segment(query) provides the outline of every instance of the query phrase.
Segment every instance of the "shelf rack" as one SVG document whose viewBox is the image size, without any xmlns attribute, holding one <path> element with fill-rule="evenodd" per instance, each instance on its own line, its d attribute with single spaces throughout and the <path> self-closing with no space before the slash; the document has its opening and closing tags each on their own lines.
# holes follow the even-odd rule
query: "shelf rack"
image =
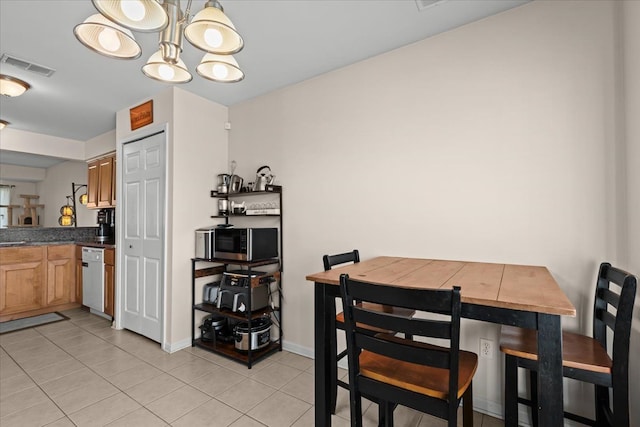
<svg viewBox="0 0 640 427">
<path fill-rule="evenodd" d="M 250 369 L 254 363 L 278 351 L 282 351 L 282 301 L 283 243 L 282 190 L 281 186 L 270 186 L 267 191 L 223 194 L 211 191 L 211 198 L 237 199 L 257 196 L 270 197 L 277 197 L 280 214 L 274 214 L 244 215 L 246 214 L 212 215 L 211 218 L 224 219 L 225 224 L 229 224 L 229 218 L 240 217 L 249 219 L 263 217 L 279 217 L 279 258 L 256 261 L 241 261 L 221 259 L 214 259 L 192 258 L 192 345 L 243 363 Z M 196 303 L 196 279 L 205 277 L 222 275 L 229 266 L 238 266 L 247 270 L 249 275 L 252 269 L 262 266 L 273 266 L 277 266 L 276 271 L 268 272 L 277 282 L 277 301 L 271 301 L 278 306 L 274 308 L 268 307 L 248 313 L 237 313 L 224 308 L 219 309 L 216 305 L 207 303 Z M 196 337 L 195 312 L 202 312 L 221 315 L 228 319 L 246 322 L 251 332 L 251 322 L 265 316 L 270 316 L 276 322 L 272 325 L 277 327 L 278 337 L 263 348 L 254 350 L 249 345 L 249 350 L 241 352 L 236 349 L 234 342 L 215 341 L 209 342 Z M 259 277 L 251 278 L 250 287 L 258 286 Z M 247 305 L 251 307 L 251 292 L 249 292 L 249 300 Z M 202 264 L 207 264 L 207 266 L 198 267 Z"/>
</svg>

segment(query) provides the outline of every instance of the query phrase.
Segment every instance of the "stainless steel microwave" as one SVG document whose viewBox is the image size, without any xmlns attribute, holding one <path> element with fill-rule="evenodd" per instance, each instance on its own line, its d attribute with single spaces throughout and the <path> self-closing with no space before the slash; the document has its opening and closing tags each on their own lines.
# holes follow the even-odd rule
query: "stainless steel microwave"
<svg viewBox="0 0 640 427">
<path fill-rule="evenodd" d="M 278 257 L 278 228 L 224 228 L 220 229 L 216 229 L 214 239 L 214 258 L 245 261 L 255 261 L 269 259 Z"/>
</svg>

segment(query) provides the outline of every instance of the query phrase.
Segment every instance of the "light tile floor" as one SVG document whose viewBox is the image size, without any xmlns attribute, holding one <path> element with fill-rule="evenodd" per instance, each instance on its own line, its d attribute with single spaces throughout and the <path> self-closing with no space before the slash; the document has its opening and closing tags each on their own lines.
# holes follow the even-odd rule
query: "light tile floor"
<svg viewBox="0 0 640 427">
<path fill-rule="evenodd" d="M 161 350 L 158 344 L 128 331 L 112 329 L 109 321 L 79 309 L 63 312 L 69 320 L 6 334 L 0 337 L 0 423 L 1 427 L 24 426 L 120 426 L 127 427 L 164 426 L 305 427 L 312 426 L 314 418 L 313 395 L 313 360 L 285 351 L 277 353 L 247 369 L 245 365 L 197 348 L 189 348 L 170 354 Z M 395 413 L 396 426 L 420 427 L 445 426 L 445 422 L 400 406 Z M 339 388 L 337 412 L 331 423 L 339 427 L 349 425 L 348 392 Z M 503 426 L 502 421 L 474 412 L 474 426 L 479 427 Z M 375 426 L 377 422 L 377 406 L 369 403 L 363 407 L 365 426 Z"/>
</svg>

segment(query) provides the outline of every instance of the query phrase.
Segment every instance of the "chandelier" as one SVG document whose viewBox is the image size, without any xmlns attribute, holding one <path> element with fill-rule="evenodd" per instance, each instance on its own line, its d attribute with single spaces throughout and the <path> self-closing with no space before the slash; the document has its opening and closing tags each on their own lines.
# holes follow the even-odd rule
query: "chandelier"
<svg viewBox="0 0 640 427">
<path fill-rule="evenodd" d="M 159 32 L 159 50 L 153 53 L 141 71 L 150 78 L 171 83 L 186 83 L 192 80 L 192 75 L 180 57 L 184 37 L 195 47 L 206 52 L 196 70 L 199 75 L 210 80 L 220 82 L 239 82 L 245 75 L 232 55 L 240 51 L 244 45 L 243 40 L 217 0 L 208 0 L 201 11 L 194 15 L 190 23 L 191 6 L 192 0 L 188 0 L 185 12 L 180 7 L 180 0 L 130 0 L 91 0 L 99 13 L 91 16 L 74 28 L 74 34 L 79 41 L 91 50 L 108 57 L 122 59 L 135 59 L 141 56 L 142 49 L 135 39 L 132 31 L 143 32 Z"/>
</svg>

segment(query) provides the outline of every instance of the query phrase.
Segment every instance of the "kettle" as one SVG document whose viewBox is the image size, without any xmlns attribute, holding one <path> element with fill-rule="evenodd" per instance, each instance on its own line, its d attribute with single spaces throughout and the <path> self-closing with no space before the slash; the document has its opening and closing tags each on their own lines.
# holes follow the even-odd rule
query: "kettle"
<svg viewBox="0 0 640 427">
<path fill-rule="evenodd" d="M 266 191 L 266 184 L 273 184 L 276 176 L 272 174 L 269 166 L 261 166 L 257 171 L 256 179 L 254 184 L 253 191 Z"/>
</svg>

